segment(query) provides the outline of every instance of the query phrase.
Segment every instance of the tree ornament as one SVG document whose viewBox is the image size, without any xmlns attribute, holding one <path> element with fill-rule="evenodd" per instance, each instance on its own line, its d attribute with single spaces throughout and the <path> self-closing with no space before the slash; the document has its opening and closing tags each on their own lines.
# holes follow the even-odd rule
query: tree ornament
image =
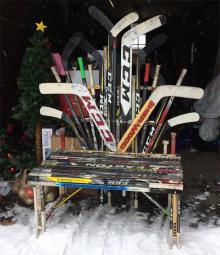
<svg viewBox="0 0 220 255">
<path fill-rule="evenodd" d="M 36 31 L 40 30 L 40 31 L 44 32 L 44 29 L 48 27 L 44 25 L 42 20 L 40 23 L 35 23 L 37 27 L 36 30 Z"/>
<path fill-rule="evenodd" d="M 8 152 L 7 154 L 7 158 L 10 159 L 14 158 L 13 157 L 13 154 L 12 154 Z"/>
<path fill-rule="evenodd" d="M 16 173 L 16 168 L 14 167 L 10 167 L 9 170 L 10 173 Z"/>
<path fill-rule="evenodd" d="M 24 194 L 29 198 L 33 198 L 34 197 L 33 188 L 31 187 L 24 187 L 23 190 L 24 190 Z"/>
</svg>

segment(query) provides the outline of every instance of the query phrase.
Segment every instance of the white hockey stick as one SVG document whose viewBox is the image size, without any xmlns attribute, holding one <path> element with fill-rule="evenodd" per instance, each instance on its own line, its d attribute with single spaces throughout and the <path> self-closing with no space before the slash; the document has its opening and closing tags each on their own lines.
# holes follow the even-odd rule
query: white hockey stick
<svg viewBox="0 0 220 255">
<path fill-rule="evenodd" d="M 130 25 L 135 22 L 139 19 L 139 15 L 135 12 L 132 12 L 125 16 L 114 25 L 110 31 L 110 33 L 112 36 L 112 37 L 116 38 L 120 32 Z"/>
<path fill-rule="evenodd" d="M 135 119 L 129 127 L 128 129 L 121 139 L 117 146 L 117 150 L 120 152 L 125 152 L 144 124 L 147 120 L 159 101 L 164 97 L 168 97 L 172 96 L 177 97 L 193 99 L 201 99 L 204 93 L 203 89 L 195 87 L 183 86 L 182 87 L 173 85 L 163 85 L 165 86 L 160 86 L 155 89 L 138 114 Z"/>
<path fill-rule="evenodd" d="M 136 39 L 142 35 L 147 33 L 165 24 L 165 18 L 163 15 L 159 15 L 155 17 L 145 21 L 131 29 L 124 34 L 122 38 L 121 47 L 121 97 L 120 95 L 123 116 L 128 116 L 131 109 L 131 94 L 132 72 L 132 44 Z"/>
<path fill-rule="evenodd" d="M 88 112 L 90 117 L 91 117 L 95 124 L 98 130 L 100 135 L 104 141 L 107 147 L 112 151 L 116 151 L 116 144 L 115 139 L 100 112 L 90 93 L 86 87 L 81 84 L 71 83 L 41 83 L 39 86 L 40 92 L 43 94 L 73 94 L 79 96 Z"/>
<path fill-rule="evenodd" d="M 200 120 L 200 117 L 198 113 L 196 112 L 190 112 L 192 113 L 188 113 L 180 115 L 176 117 L 172 118 L 167 121 L 166 122 L 163 126 L 155 142 L 155 143 L 151 152 L 154 152 L 156 149 L 158 145 L 160 140 L 166 131 L 175 126 L 188 123 L 196 122 Z"/>
<path fill-rule="evenodd" d="M 161 128 L 164 123 L 167 116 L 174 100 L 174 97 L 169 97 L 171 98 L 166 98 L 163 102 L 159 110 L 159 112 L 156 118 L 156 127 L 152 126 L 148 136 L 145 143 L 143 150 L 143 152 L 150 153 L 153 147 Z M 176 84 L 176 86 L 180 86 L 187 72 L 187 70 L 186 69 L 182 69 L 181 73 Z"/>
<path fill-rule="evenodd" d="M 125 16 L 113 26 L 109 33 L 108 40 L 108 45 L 107 66 L 107 92 L 108 102 L 107 106 L 108 110 L 108 117 L 111 129 L 114 135 L 115 135 L 116 131 L 116 113 L 119 106 L 117 106 L 117 97 L 118 91 L 116 78 L 117 66 L 116 56 L 117 54 L 117 41 L 116 37 L 118 36 L 120 32 L 130 25 L 138 20 L 139 18 L 138 14 L 134 12 L 131 13 Z"/>
<path fill-rule="evenodd" d="M 196 122 L 200 120 L 200 115 L 196 112 L 190 112 L 192 113 L 188 113 L 177 116 L 168 120 L 166 126 L 167 124 L 167 128 L 170 128 L 178 125 L 187 123 Z"/>
</svg>

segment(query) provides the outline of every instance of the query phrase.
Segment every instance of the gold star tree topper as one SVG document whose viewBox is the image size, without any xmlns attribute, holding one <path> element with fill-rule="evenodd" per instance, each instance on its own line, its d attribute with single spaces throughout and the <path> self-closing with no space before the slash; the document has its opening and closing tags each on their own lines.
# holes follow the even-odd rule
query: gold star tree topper
<svg viewBox="0 0 220 255">
<path fill-rule="evenodd" d="M 35 23 L 37 27 L 36 30 L 36 31 L 41 30 L 43 33 L 44 31 L 44 29 L 48 27 L 44 25 L 42 20 L 40 23 Z"/>
</svg>

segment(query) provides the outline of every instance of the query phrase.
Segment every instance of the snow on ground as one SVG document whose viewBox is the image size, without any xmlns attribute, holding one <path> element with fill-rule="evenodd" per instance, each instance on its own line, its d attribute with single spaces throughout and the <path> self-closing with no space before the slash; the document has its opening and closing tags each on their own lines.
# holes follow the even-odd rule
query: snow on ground
<svg viewBox="0 0 220 255">
<path fill-rule="evenodd" d="M 192 213 L 187 209 L 184 211 L 181 222 L 182 245 L 181 249 L 176 248 L 170 249 L 167 243 L 167 230 L 168 221 L 161 229 L 161 223 L 162 215 L 158 216 L 149 221 L 149 214 L 135 211 L 133 210 L 116 214 L 114 209 L 107 206 L 88 207 L 87 201 L 82 201 L 80 211 L 68 209 L 73 208 L 73 204 L 66 205 L 58 210 L 52 218 L 48 221 L 46 233 L 35 240 L 34 227 L 34 215 L 33 210 L 16 205 L 12 210 L 16 213 L 17 223 L 10 226 L 0 226 L 0 255 L 71 255 L 75 254 L 80 255 L 159 255 L 220 255 L 220 227 L 217 227 L 213 224 L 199 224 L 198 228 L 193 228 L 188 225 L 197 219 L 192 217 Z"/>
</svg>

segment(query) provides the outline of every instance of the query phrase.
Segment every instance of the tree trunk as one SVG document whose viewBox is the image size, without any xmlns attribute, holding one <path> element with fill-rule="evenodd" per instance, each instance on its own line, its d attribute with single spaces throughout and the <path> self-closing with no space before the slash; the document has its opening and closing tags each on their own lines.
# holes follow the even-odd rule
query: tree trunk
<svg viewBox="0 0 220 255">
<path fill-rule="evenodd" d="M 42 159 L 42 125 L 41 121 L 38 121 L 35 132 L 35 151 L 36 161 L 37 163 L 41 163 Z"/>
</svg>

